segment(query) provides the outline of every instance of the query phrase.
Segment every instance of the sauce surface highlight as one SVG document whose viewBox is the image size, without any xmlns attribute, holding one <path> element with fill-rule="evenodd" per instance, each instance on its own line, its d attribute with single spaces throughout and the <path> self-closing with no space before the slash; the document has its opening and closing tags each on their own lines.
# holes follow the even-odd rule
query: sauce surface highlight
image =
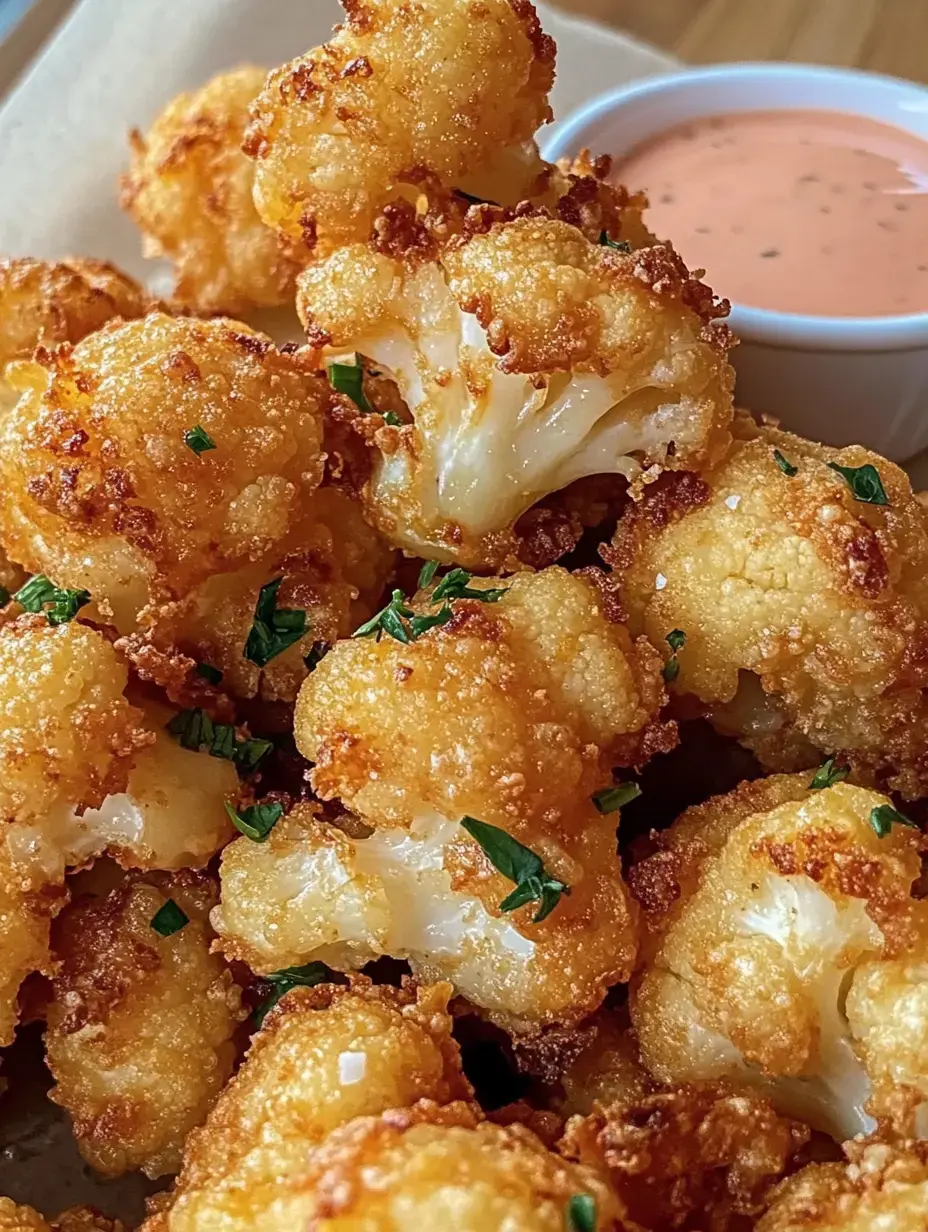
<svg viewBox="0 0 928 1232">
<path fill-rule="evenodd" d="M 894 127 L 862 117 L 831 111 L 771 110 L 706 117 L 671 128 L 616 161 L 613 178 L 633 189 L 646 189 L 652 205 L 645 219 L 656 236 L 669 238 L 691 269 L 702 268 L 716 292 L 742 304 L 779 311 L 827 316 L 871 316 L 898 315 L 928 310 L 928 142 Z"/>
</svg>

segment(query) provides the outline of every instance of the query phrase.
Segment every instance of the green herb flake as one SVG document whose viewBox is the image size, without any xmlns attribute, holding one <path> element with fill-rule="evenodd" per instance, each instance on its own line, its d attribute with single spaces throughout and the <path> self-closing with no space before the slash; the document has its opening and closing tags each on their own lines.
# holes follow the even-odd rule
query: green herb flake
<svg viewBox="0 0 928 1232">
<path fill-rule="evenodd" d="M 878 471 L 872 464 L 866 464 L 860 467 L 845 467 L 831 461 L 827 466 L 842 476 L 850 488 L 855 500 L 862 503 L 887 506 L 889 502 Z"/>
<path fill-rule="evenodd" d="M 678 652 L 685 646 L 686 636 L 684 631 L 675 628 L 665 639 L 670 647 L 672 654 L 664 666 L 662 675 L 665 681 L 670 683 L 676 680 L 679 674 L 679 667 Z"/>
<path fill-rule="evenodd" d="M 225 808 L 234 826 L 246 837 L 255 842 L 262 843 L 266 841 L 274 827 L 283 815 L 283 806 L 278 802 L 261 803 L 247 807 L 240 813 L 226 801 Z"/>
<path fill-rule="evenodd" d="M 808 790 L 821 790 L 826 789 L 846 779 L 850 772 L 849 766 L 836 764 L 836 757 L 830 757 L 819 767 L 808 785 Z"/>
<path fill-rule="evenodd" d="M 599 239 L 599 245 L 628 254 L 632 252 L 631 244 L 627 241 L 615 241 L 610 238 L 605 231 L 602 231 Z"/>
<path fill-rule="evenodd" d="M 418 579 L 418 588 L 423 589 L 430 585 L 438 568 L 438 562 L 434 560 L 429 560 L 424 563 L 420 571 Z"/>
<path fill-rule="evenodd" d="M 465 815 L 460 823 L 480 846 L 494 867 L 516 885 L 516 889 L 499 904 L 500 911 L 510 912 L 530 902 L 539 902 L 539 907 L 531 922 L 538 923 L 545 919 L 556 907 L 562 895 L 570 895 L 570 889 L 566 884 L 552 877 L 545 869 L 541 858 L 502 829 Z"/>
<path fill-rule="evenodd" d="M 218 686 L 221 682 L 223 678 L 223 672 L 208 663 L 197 663 L 195 670 L 195 674 L 214 686 Z"/>
<path fill-rule="evenodd" d="M 350 398 L 361 412 L 365 414 L 374 412 L 374 408 L 368 400 L 363 389 L 363 381 L 364 371 L 359 359 L 356 355 L 354 363 L 333 363 L 328 366 L 328 376 L 331 387 L 337 392 L 341 393 Z"/>
<path fill-rule="evenodd" d="M 390 602 L 351 636 L 354 638 L 364 638 L 374 636 L 378 642 L 384 633 L 405 644 L 409 644 L 413 639 L 404 622 L 415 615 L 405 602 L 405 598 L 401 590 L 394 588 Z"/>
<path fill-rule="evenodd" d="M 403 421 L 395 412 L 387 410 L 382 416 L 386 425 L 393 427 L 400 427 L 404 426 Z"/>
<path fill-rule="evenodd" d="M 880 805 L 872 809 L 869 820 L 871 826 L 879 838 L 886 837 L 890 832 L 893 824 L 899 824 L 915 829 L 919 829 L 916 823 L 890 805 Z"/>
<path fill-rule="evenodd" d="M 787 460 L 780 450 L 774 449 L 772 454 L 777 465 L 782 472 L 789 477 L 795 477 L 798 473 L 798 468 Z"/>
<path fill-rule="evenodd" d="M 162 937 L 168 937 L 180 931 L 189 922 L 189 918 L 173 899 L 168 899 L 161 907 L 152 918 L 150 922 L 151 927 Z"/>
<path fill-rule="evenodd" d="M 184 433 L 184 443 L 198 456 L 205 452 L 216 449 L 216 444 L 203 427 L 199 424 Z"/>
<path fill-rule="evenodd" d="M 643 794 L 639 785 L 634 782 L 626 782 L 596 792 L 591 798 L 598 811 L 603 814 L 615 812 Z"/>
<path fill-rule="evenodd" d="M 311 987 L 330 979 L 329 969 L 323 963 L 312 962 L 303 966 L 286 968 L 269 975 L 263 978 L 274 986 L 272 992 L 254 1011 L 253 1018 L 256 1028 L 261 1028 L 268 1013 L 291 988 L 302 986 Z"/>
<path fill-rule="evenodd" d="M 245 773 L 249 773 L 255 769 L 259 763 L 274 747 L 273 742 L 262 738 L 251 738 L 237 743 L 234 760 Z"/>
<path fill-rule="evenodd" d="M 473 599 L 487 603 L 496 603 L 507 593 L 508 587 L 479 589 L 468 586 L 474 575 L 461 568 L 454 568 L 439 581 L 432 593 L 431 600 L 436 603 L 446 600 Z"/>
<path fill-rule="evenodd" d="M 209 716 L 202 709 L 188 709 L 179 712 L 166 725 L 167 730 L 176 737 L 183 748 L 193 752 L 198 752 L 202 746 L 212 744 L 216 732 Z"/>
<path fill-rule="evenodd" d="M 168 731 L 177 738 L 182 747 L 193 752 L 198 752 L 205 747 L 211 756 L 235 762 L 245 773 L 252 772 L 273 746 L 272 742 L 264 739 L 252 738 L 241 741 L 237 739 L 234 726 L 214 723 L 203 709 L 187 709 L 176 714 L 166 725 Z"/>
<path fill-rule="evenodd" d="M 44 575 L 39 574 L 29 579 L 14 597 L 26 611 L 34 613 L 44 613 L 50 625 L 55 626 L 70 622 L 77 614 L 78 610 L 90 602 L 90 593 L 86 590 L 70 589 L 57 587 Z"/>
<path fill-rule="evenodd" d="M 307 618 L 304 610 L 277 608 L 277 594 L 283 580 L 281 576 L 261 588 L 255 609 L 253 623 L 244 648 L 243 657 L 263 668 L 274 658 L 302 639 L 307 630 Z"/>
<path fill-rule="evenodd" d="M 597 1215 L 595 1198 L 588 1194 L 575 1194 L 568 1200 L 566 1211 L 568 1232 L 596 1232 L 597 1226 Z"/>
<path fill-rule="evenodd" d="M 443 625 L 452 619 L 453 612 L 450 604 L 446 603 L 437 612 L 413 616 L 410 621 L 410 632 L 412 640 L 416 640 L 429 629 Z"/>
</svg>

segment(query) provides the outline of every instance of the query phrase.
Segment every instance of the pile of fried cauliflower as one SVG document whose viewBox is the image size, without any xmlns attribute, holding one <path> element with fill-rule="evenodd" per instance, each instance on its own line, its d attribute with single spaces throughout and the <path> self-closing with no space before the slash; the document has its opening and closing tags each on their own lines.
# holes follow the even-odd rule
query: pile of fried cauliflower
<svg viewBox="0 0 928 1232">
<path fill-rule="evenodd" d="M 534 140 L 549 113 L 556 52 L 528 0 L 346 0 L 347 20 L 328 43 L 271 72 L 242 66 L 173 101 L 145 134 L 135 131 L 121 195 L 151 254 L 173 263 L 175 294 L 161 303 L 117 269 L 90 259 L 0 262 L 0 1045 L 40 1021 L 54 1100 L 69 1116 L 80 1152 L 99 1175 L 162 1178 L 143 1232 L 833 1232 L 923 1232 L 928 1225 L 928 907 L 920 822 L 928 792 L 928 516 L 901 469 L 860 447 L 831 450 L 734 411 L 726 307 L 646 225 L 646 199 L 612 183 L 607 157 L 547 165 Z M 124 1225 L 84 1207 L 47 1220 L 2 1198 L 0 1230 L 116 1231 Z M 253 326 L 255 310 L 295 304 L 306 340 L 279 346 Z M 741 767 L 714 796 L 687 746 L 697 730 L 710 759 Z"/>
</svg>

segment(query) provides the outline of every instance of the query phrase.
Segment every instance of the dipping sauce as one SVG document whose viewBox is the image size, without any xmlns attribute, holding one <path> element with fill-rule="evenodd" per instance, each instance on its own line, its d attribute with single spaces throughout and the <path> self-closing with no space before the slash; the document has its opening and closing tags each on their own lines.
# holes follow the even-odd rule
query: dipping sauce
<svg viewBox="0 0 928 1232">
<path fill-rule="evenodd" d="M 632 189 L 646 189 L 652 206 L 645 219 L 656 236 L 670 238 L 690 268 L 704 268 L 715 292 L 747 305 L 786 312 L 830 316 L 883 316 L 928 311 L 928 142 L 889 125 L 837 111 L 773 110 L 711 116 L 671 128 L 615 162 L 614 178 Z"/>
</svg>

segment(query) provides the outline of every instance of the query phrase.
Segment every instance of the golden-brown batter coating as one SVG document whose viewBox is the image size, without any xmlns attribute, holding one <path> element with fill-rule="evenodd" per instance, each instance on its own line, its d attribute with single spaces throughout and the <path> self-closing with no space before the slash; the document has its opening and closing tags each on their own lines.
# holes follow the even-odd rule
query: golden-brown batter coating
<svg viewBox="0 0 928 1232">
<path fill-rule="evenodd" d="M 349 635 L 375 613 L 395 565 L 396 551 L 363 519 L 359 503 L 342 490 L 327 485 L 306 499 L 302 519 L 278 549 L 276 557 L 208 578 L 180 600 L 147 609 L 141 620 L 147 631 L 141 645 L 151 644 L 166 653 L 175 648 L 198 663 L 206 663 L 223 672 L 222 689 L 238 697 L 294 702 L 307 672 L 305 659 L 316 643 L 330 644 Z M 262 587 L 278 577 L 283 579 L 277 594 L 278 607 L 306 612 L 306 635 L 261 668 L 242 654 L 254 617 L 256 599 Z"/>
<path fill-rule="evenodd" d="M 299 523 L 306 502 L 322 477 L 321 410 L 328 386 L 302 353 L 279 352 L 268 339 L 234 322 L 175 319 L 154 312 L 141 321 L 104 328 L 74 347 L 41 354 L 39 363 L 11 369 L 12 379 L 23 395 L 0 432 L 0 536 L 10 556 L 28 568 L 48 574 L 57 584 L 88 588 L 101 611 L 108 607 L 125 633 L 148 598 L 175 598 L 217 572 L 239 568 L 270 553 Z M 184 439 L 198 425 L 216 446 L 198 455 Z"/>
<path fill-rule="evenodd" d="M 143 316 L 150 306 L 150 299 L 138 284 L 111 264 L 89 258 L 72 258 L 59 262 L 41 261 L 29 258 L 0 259 L 0 373 L 10 361 L 30 358 L 37 346 L 51 347 L 64 342 L 75 344 L 116 317 L 131 319 Z"/>
<path fill-rule="evenodd" d="M 474 1108 L 460 1102 L 441 1109 L 425 1101 L 412 1108 L 360 1119 L 331 1134 L 324 1145 L 313 1152 L 302 1185 L 315 1217 L 311 1224 L 321 1232 L 402 1232 L 412 1226 L 454 1232 L 558 1232 L 575 1227 L 568 1214 L 572 1199 L 591 1198 L 597 1232 L 637 1232 L 636 1225 L 624 1222 L 622 1208 L 597 1169 L 568 1162 L 552 1152 L 528 1129 L 521 1125 L 503 1126 L 483 1122 Z M 280 1220 L 261 1225 L 275 1232 L 294 1226 Z"/>
<path fill-rule="evenodd" d="M 354 0 L 346 5 L 347 19 L 330 42 L 273 71 L 256 101 L 244 148 L 255 160 L 255 203 L 264 221 L 288 235 L 325 250 L 369 236 L 375 218 L 385 205 L 408 196 L 414 201 L 424 177 L 508 204 L 525 197 L 543 168 L 532 141 L 536 130 L 552 116 L 546 99 L 554 76 L 554 45 L 542 32 L 530 0 L 422 0 L 414 6 L 399 0 Z"/>
<path fill-rule="evenodd" d="M 517 837 L 563 832 L 562 814 L 570 814 L 609 779 L 610 767 L 646 761 L 649 743 L 662 732 L 656 719 L 664 694 L 655 652 L 646 642 L 634 643 L 611 617 L 607 599 L 589 578 L 553 566 L 539 574 L 522 573 L 506 579 L 471 579 L 471 590 L 506 591 L 495 603 L 462 598 L 452 602 L 452 618 L 406 646 L 390 637 L 346 639 L 335 646 L 304 684 L 295 715 L 295 736 L 302 753 L 315 764 L 312 782 L 321 799 L 337 798 L 372 825 L 403 825 L 436 812 L 456 822 L 465 814 L 512 829 Z"/>
<path fill-rule="evenodd" d="M 187 1133 L 203 1122 L 231 1073 L 236 1051 L 231 1037 L 242 1017 L 240 991 L 219 956 L 210 954 L 209 910 L 218 897 L 216 884 L 205 874 L 183 873 L 132 877 L 103 899 L 77 900 L 62 916 L 55 927 L 54 956 L 61 966 L 53 981 L 53 994 L 48 1009 L 47 1060 L 56 1082 L 50 1096 L 70 1113 L 80 1151 L 95 1170 L 111 1177 L 139 1168 L 152 1178 L 178 1169 Z M 164 937 L 152 923 L 168 902 L 173 902 L 189 920 L 177 931 Z"/>
<path fill-rule="evenodd" d="M 395 379 L 414 422 L 373 431 L 367 416 L 355 421 L 371 447 L 371 476 L 360 492 L 369 518 L 392 542 L 419 555 L 493 569 L 513 555 L 513 524 L 533 503 L 587 475 L 616 474 L 640 481 L 648 466 L 694 467 L 719 458 L 730 438 L 732 371 L 726 359 L 731 335 L 714 320 L 726 310 L 666 246 L 626 253 L 590 241 L 576 227 L 528 207 L 515 212 L 475 206 L 468 212 L 463 233 L 437 248 L 418 222 L 405 231 L 402 213 L 386 219 L 378 243 L 349 245 L 307 269 L 299 278 L 298 309 L 311 341 L 334 356 L 350 350 L 368 358 Z"/>
<path fill-rule="evenodd" d="M 246 1062 L 222 1093 L 204 1127 L 191 1136 L 172 1205 L 146 1221 L 145 1232 L 200 1232 L 207 1227 L 223 1232 L 296 1227 L 311 1208 L 298 1182 L 306 1172 L 311 1147 L 322 1142 L 331 1131 L 357 1117 L 376 1116 L 387 1109 L 408 1107 L 423 1097 L 441 1103 L 470 1097 L 470 1088 L 462 1074 L 446 1005 L 451 990 L 446 984 L 417 990 L 373 986 L 361 977 L 349 989 L 329 986 L 291 991 L 268 1016 L 263 1030 L 255 1036 Z"/>
<path fill-rule="evenodd" d="M 843 1140 L 875 1129 L 874 1117 L 904 1094 L 912 1117 L 912 1072 L 919 1064 L 913 1055 L 906 1075 L 894 1067 L 908 1040 L 927 1026 L 899 1015 L 885 1020 L 900 989 L 875 986 L 874 967 L 911 953 L 925 933 L 922 906 L 911 894 L 920 870 L 920 834 L 894 817 L 885 796 L 843 783 L 822 790 L 805 791 L 808 776 L 795 776 L 792 800 L 787 780 L 774 788 L 786 801 L 745 816 L 745 801 L 736 792 L 702 807 L 717 820 L 704 831 L 687 815 L 668 832 L 661 851 L 631 873 L 631 882 L 645 909 L 644 965 L 633 991 L 631 1010 L 645 1064 L 658 1080 L 673 1083 L 727 1078 L 759 1087 L 779 1109 Z M 887 982 L 905 981 L 905 973 L 894 965 Z M 928 1092 L 928 1076 L 918 1075 L 917 1087 Z M 924 1006 L 916 992 L 913 1009 Z"/>
<path fill-rule="evenodd" d="M 766 427 L 758 429 L 745 417 L 738 422 L 738 438 L 724 462 L 700 476 L 664 476 L 621 521 L 609 555 L 617 571 L 632 630 L 660 645 L 674 628 L 687 633 L 674 690 L 700 699 L 719 728 L 736 734 L 771 768 L 795 769 L 839 752 L 864 774 L 876 774 L 891 787 L 914 797 L 924 793 L 928 758 L 928 527 L 905 474 L 896 466 L 858 446 L 836 451 Z M 832 463 L 851 468 L 875 467 L 887 504 L 863 503 Z M 797 473 L 785 472 L 774 451 Z"/>
<path fill-rule="evenodd" d="M 128 1232 L 120 1221 L 108 1219 L 88 1207 L 72 1208 L 50 1223 L 31 1207 L 17 1205 L 8 1198 L 0 1198 L 0 1232 Z"/>
<path fill-rule="evenodd" d="M 925 1142 L 910 1144 L 909 1149 L 897 1149 L 878 1142 L 846 1143 L 849 1161 L 846 1166 L 839 1163 L 812 1164 L 781 1185 L 774 1195 L 767 1213 L 756 1225 L 756 1232 L 923 1232 L 928 1216 L 928 1165 Z"/>
<path fill-rule="evenodd" d="M 36 971 L 51 974 L 53 967 L 50 951 L 50 921 L 67 900 L 67 892 L 60 886 L 31 887 L 10 855 L 5 838 L 0 845 L 0 1046 L 4 1047 L 12 1043 L 19 1016 L 18 992 L 27 976 Z"/>
<path fill-rule="evenodd" d="M 145 135 L 135 129 L 130 136 L 132 159 L 129 173 L 123 177 L 121 201 L 143 232 L 145 255 L 172 260 L 176 274 L 175 300 L 199 312 L 239 314 L 254 308 L 274 306 L 292 299 L 296 274 L 308 254 L 301 245 L 272 231 L 260 220 L 253 201 L 255 165 L 241 150 L 251 102 L 264 86 L 266 69 L 245 65 L 217 75 L 200 88 L 173 98 Z"/>
<path fill-rule="evenodd" d="M 568 1156 L 604 1169 L 637 1228 L 690 1232 L 739 1232 L 763 1210 L 766 1195 L 810 1137 L 807 1127 L 779 1116 L 769 1101 L 754 1093 L 709 1085 L 654 1092 L 637 1100 L 601 1106 L 588 1118 L 573 1117 L 558 1148 Z"/>
</svg>

